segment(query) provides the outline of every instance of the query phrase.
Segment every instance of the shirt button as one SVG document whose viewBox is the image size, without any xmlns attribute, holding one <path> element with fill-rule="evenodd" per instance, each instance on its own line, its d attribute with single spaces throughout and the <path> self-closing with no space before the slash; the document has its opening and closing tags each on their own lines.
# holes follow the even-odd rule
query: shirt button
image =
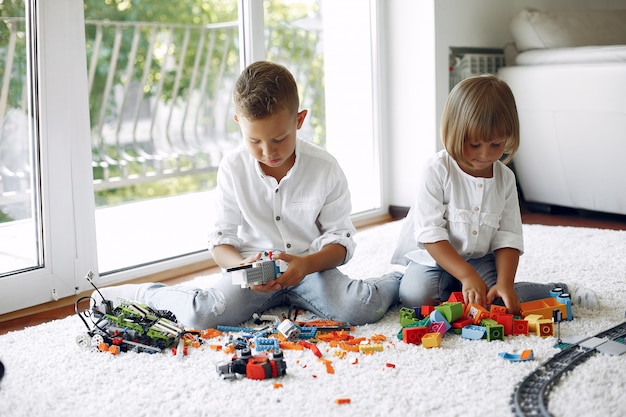
<svg viewBox="0 0 626 417">
<path fill-rule="evenodd" d="M 478 211 L 481 209 L 479 207 L 475 207 L 474 210 L 474 211 Z"/>
<path fill-rule="evenodd" d="M 346 235 L 347 237 L 351 237 L 351 233 L 348 232 Z"/>
<path fill-rule="evenodd" d="M 290 249 L 292 245 L 289 243 L 285 246 L 289 249 L 289 247 Z"/>
<path fill-rule="evenodd" d="M 473 230 L 472 233 L 473 235 L 477 235 L 479 233 L 475 230 Z"/>
<path fill-rule="evenodd" d="M 276 216 L 275 220 L 276 218 L 276 221 L 280 221 L 281 219 L 281 217 L 280 216 Z"/>
<path fill-rule="evenodd" d="M 223 234 L 223 233 L 221 231 L 217 233 L 219 237 L 220 236 Z"/>
<path fill-rule="evenodd" d="M 275 190 L 275 193 L 278 193 L 279 191 L 279 190 L 277 187 Z"/>
</svg>

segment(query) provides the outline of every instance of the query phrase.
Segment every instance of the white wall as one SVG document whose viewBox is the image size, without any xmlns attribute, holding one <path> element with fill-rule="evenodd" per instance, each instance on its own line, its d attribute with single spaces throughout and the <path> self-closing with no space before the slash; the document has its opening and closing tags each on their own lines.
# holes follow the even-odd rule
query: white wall
<svg viewBox="0 0 626 417">
<path fill-rule="evenodd" d="M 626 9 L 626 0 L 400 0 L 387 0 L 385 4 L 386 16 L 384 32 L 388 66 L 385 70 L 387 77 L 386 109 L 383 140 L 392 141 L 388 158 L 390 180 L 386 185 L 388 192 L 388 200 L 391 205 L 410 206 L 413 201 L 415 186 L 427 158 L 439 148 L 438 128 L 442 110 L 448 93 L 448 59 L 449 47 L 502 47 L 512 41 L 509 31 L 509 21 L 516 12 L 525 7 L 532 7 L 545 10 L 566 9 Z"/>
<path fill-rule="evenodd" d="M 428 158 L 436 149 L 436 126 L 435 51 L 434 4 L 433 0 L 392 0 L 387 2 L 384 33 L 386 34 L 385 45 L 387 68 L 384 69 L 386 81 L 386 92 L 383 119 L 383 141 L 390 142 L 389 152 L 386 156 L 386 165 L 390 173 L 386 178 L 384 186 L 388 191 L 388 203 L 394 205 L 410 205 L 413 200 L 415 179 Z"/>
</svg>

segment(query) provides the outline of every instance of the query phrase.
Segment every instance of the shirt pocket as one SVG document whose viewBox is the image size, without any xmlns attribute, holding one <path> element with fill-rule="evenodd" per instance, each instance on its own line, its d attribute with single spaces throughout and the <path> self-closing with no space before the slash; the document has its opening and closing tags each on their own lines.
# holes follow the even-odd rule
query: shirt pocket
<svg viewBox="0 0 626 417">
<path fill-rule="evenodd" d="M 465 209 L 453 208 L 448 207 L 446 213 L 448 222 L 472 225 L 478 225 L 498 229 L 500 224 L 501 216 L 500 214 L 492 213 L 481 213 L 474 211 Z"/>
<path fill-rule="evenodd" d="M 500 214 L 488 213 L 482 213 L 480 216 L 480 226 L 483 227 L 487 227 L 492 228 L 498 230 L 500 227 L 500 221 L 502 217 Z"/>
<path fill-rule="evenodd" d="M 314 198 L 307 198 L 305 199 L 297 199 L 293 200 L 288 204 L 287 209 L 293 221 L 298 223 L 315 224 L 316 220 L 320 213 L 322 206 L 322 201 Z"/>
<path fill-rule="evenodd" d="M 477 223 L 478 219 L 475 213 L 470 210 L 461 209 L 457 208 L 452 208 L 448 206 L 446 208 L 446 212 L 445 216 L 448 222 L 451 223 L 468 224 L 473 224 Z"/>
</svg>

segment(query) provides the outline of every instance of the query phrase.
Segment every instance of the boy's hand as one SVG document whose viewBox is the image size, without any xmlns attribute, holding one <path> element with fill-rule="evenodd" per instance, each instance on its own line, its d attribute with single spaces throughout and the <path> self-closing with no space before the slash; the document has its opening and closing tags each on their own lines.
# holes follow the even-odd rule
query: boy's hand
<svg viewBox="0 0 626 417">
<path fill-rule="evenodd" d="M 240 264 L 241 266 L 250 264 L 257 261 L 262 258 L 262 253 L 260 252 L 257 253 L 252 255 L 242 260 Z"/>
<path fill-rule="evenodd" d="M 274 259 L 281 260 L 288 264 L 287 269 L 276 281 L 283 287 L 295 286 L 301 282 L 306 275 L 310 273 L 310 266 L 307 261 L 307 257 L 297 256 L 281 252 L 275 255 Z"/>
<path fill-rule="evenodd" d="M 300 283 L 307 274 L 306 272 L 308 264 L 305 257 L 300 257 L 280 252 L 274 255 L 273 260 L 282 260 L 288 264 L 287 270 L 280 275 L 276 280 L 273 280 L 263 285 L 258 285 L 251 287 L 253 290 L 261 292 L 270 292 L 279 290 L 285 287 L 294 286 Z"/>
<path fill-rule="evenodd" d="M 501 297 L 504 303 L 507 308 L 507 312 L 511 314 L 518 314 L 520 309 L 520 302 L 516 292 L 512 286 L 506 286 L 498 283 L 492 287 L 487 294 L 487 302 L 491 303 L 494 298 L 497 297 Z"/>
<path fill-rule="evenodd" d="M 298 256 L 280 252 L 274 254 L 273 259 L 285 261 L 288 265 L 287 270 L 277 279 L 264 285 L 252 287 L 255 291 L 268 292 L 275 291 L 284 287 L 288 287 L 297 285 L 303 280 L 306 275 L 336 267 L 344 261 L 346 254 L 346 248 L 339 244 L 333 243 L 325 246 L 317 252 L 302 256 Z"/>
</svg>

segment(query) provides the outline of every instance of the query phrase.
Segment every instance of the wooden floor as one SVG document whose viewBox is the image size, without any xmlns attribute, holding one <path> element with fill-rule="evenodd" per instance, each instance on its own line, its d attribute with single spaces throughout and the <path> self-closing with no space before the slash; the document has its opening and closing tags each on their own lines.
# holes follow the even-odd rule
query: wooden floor
<svg viewBox="0 0 626 417">
<path fill-rule="evenodd" d="M 543 211 L 537 211 L 536 206 L 531 210 L 523 204 L 522 215 L 523 224 L 539 224 L 557 226 L 568 226 L 598 228 L 620 230 L 626 230 L 626 216 L 622 216 L 562 209 L 552 209 L 550 213 Z M 26 327 L 33 326 L 53 320 L 63 318 L 75 313 L 73 305 L 64 307 L 56 308 L 43 312 L 2 322 L 0 315 L 0 335 L 15 330 L 20 330 Z M 190 275 L 164 281 L 169 284 L 173 284 L 190 279 Z M 217 267 L 201 272 L 204 273 L 214 273 L 218 271 Z M 87 301 L 82 305 L 78 305 L 81 310 L 87 308 Z"/>
</svg>

